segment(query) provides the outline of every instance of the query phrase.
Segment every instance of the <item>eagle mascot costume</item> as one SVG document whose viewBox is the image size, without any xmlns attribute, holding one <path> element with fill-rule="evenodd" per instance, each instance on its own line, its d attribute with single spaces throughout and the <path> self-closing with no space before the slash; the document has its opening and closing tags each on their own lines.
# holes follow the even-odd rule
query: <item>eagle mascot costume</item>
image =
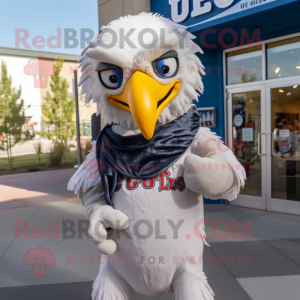
<svg viewBox="0 0 300 300">
<path fill-rule="evenodd" d="M 203 196 L 212 199 L 234 200 L 245 180 L 245 171 L 231 151 L 207 128 L 200 128 L 199 115 L 193 102 L 204 91 L 201 76 L 205 74 L 203 65 L 196 54 L 203 51 L 192 41 L 195 37 L 187 31 L 185 27 L 156 14 L 143 13 L 136 16 L 122 17 L 101 28 L 100 34 L 84 49 L 80 61 L 82 94 L 86 94 L 86 103 L 93 99 L 106 125 L 99 135 L 85 161 L 69 181 L 68 189 L 75 192 L 83 202 L 87 216 L 90 221 L 89 235 L 93 243 L 102 254 L 99 274 L 94 282 L 91 300 L 130 300 L 135 292 L 154 297 L 159 297 L 171 291 L 175 300 L 212 300 L 214 296 L 198 258 L 202 256 L 205 240 L 203 202 Z"/>
</svg>

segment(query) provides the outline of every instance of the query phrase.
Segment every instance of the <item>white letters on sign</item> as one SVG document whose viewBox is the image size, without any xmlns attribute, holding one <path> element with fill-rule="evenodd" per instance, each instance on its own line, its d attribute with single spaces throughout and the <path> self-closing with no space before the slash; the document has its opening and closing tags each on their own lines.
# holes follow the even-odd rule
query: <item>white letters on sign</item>
<svg viewBox="0 0 300 300">
<path fill-rule="evenodd" d="M 178 23 L 183 21 L 188 17 L 189 11 L 189 0 L 169 0 L 169 4 L 171 5 L 171 13 L 172 19 L 173 21 Z M 179 2 L 182 2 L 182 12 L 179 16 Z"/>
<path fill-rule="evenodd" d="M 212 8 L 212 6 L 211 2 L 204 3 L 203 7 L 201 2 L 207 1 L 205 0 L 194 0 L 193 3 L 194 8 L 191 14 L 191 17 L 195 17 L 206 13 L 210 12 Z"/>
<path fill-rule="evenodd" d="M 189 0 L 169 0 L 169 4 L 171 5 L 171 13 L 172 19 L 173 21 L 178 23 L 182 22 L 188 17 L 189 11 Z M 212 3 L 206 0 L 193 0 L 193 10 L 191 13 L 191 17 L 195 17 L 208 13 L 212 10 Z M 230 6 L 234 1 L 235 0 L 214 0 L 215 5 L 219 8 L 226 8 Z M 181 3 L 182 7 L 182 11 L 180 15 L 179 14 L 179 3 Z"/>
</svg>

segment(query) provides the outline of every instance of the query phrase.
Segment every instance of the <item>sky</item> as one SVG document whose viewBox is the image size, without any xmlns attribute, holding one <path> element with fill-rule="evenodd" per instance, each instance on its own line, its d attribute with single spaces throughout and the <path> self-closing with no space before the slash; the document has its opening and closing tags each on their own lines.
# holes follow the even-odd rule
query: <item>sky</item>
<svg viewBox="0 0 300 300">
<path fill-rule="evenodd" d="M 59 53 L 74 54 L 79 55 L 84 48 L 81 39 L 84 43 L 83 31 L 86 37 L 90 35 L 96 36 L 98 32 L 98 9 L 97 0 L 8 0 L 10 1 L 0 0 L 1 11 L 0 24 L 0 47 L 5 47 L 27 49 L 35 50 L 38 46 L 38 51 L 47 51 Z M 67 33 L 69 36 L 74 35 L 75 39 L 73 41 L 67 37 Z M 57 38 L 59 32 L 61 32 L 61 38 Z M 21 38 L 28 34 L 28 38 Z M 57 40 L 60 41 L 57 46 Z"/>
</svg>

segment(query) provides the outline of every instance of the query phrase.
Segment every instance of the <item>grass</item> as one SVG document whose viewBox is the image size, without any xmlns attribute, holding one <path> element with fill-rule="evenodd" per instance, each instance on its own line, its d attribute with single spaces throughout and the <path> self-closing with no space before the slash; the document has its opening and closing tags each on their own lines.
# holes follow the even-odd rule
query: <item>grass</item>
<svg viewBox="0 0 300 300">
<path fill-rule="evenodd" d="M 13 157 L 12 168 L 13 170 L 22 169 L 28 169 L 28 171 L 34 171 L 38 169 L 39 167 L 43 167 L 47 165 L 49 161 L 48 158 L 48 153 L 43 153 L 45 154 L 40 154 L 41 163 L 39 163 L 39 160 L 38 155 L 35 154 L 19 156 Z M 66 152 L 64 162 L 64 164 L 72 163 L 76 164 L 77 162 L 77 151 L 69 151 L 71 152 Z M 6 171 L 7 169 L 7 159 L 7 157 L 0 158 L 0 171 Z"/>
</svg>

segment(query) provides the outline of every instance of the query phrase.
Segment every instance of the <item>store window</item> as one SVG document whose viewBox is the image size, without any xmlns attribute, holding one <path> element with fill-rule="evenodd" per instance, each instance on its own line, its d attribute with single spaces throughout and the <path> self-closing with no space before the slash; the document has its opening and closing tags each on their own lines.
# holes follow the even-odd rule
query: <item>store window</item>
<svg viewBox="0 0 300 300">
<path fill-rule="evenodd" d="M 273 141 L 272 170 L 272 198 L 300 201 L 300 126 L 299 118 L 300 114 L 300 86 L 296 85 L 291 86 L 271 89 L 271 104 Z"/>
<path fill-rule="evenodd" d="M 272 43 L 267 45 L 267 79 L 274 79 L 295 76 L 300 76 L 300 37 L 291 39 Z"/>
<path fill-rule="evenodd" d="M 253 47 L 246 49 L 244 49 L 227 53 L 226 61 L 227 63 L 226 71 L 227 79 L 227 85 L 239 84 L 244 83 L 258 81 L 262 81 L 262 50 L 261 46 L 257 47 Z"/>
<path fill-rule="evenodd" d="M 248 92 L 236 93 L 232 93 L 232 111 L 233 123 L 232 132 L 232 150 L 237 159 L 244 168 L 247 176 L 247 179 L 244 188 L 239 192 L 242 194 L 257 196 L 261 196 L 262 190 L 261 181 L 262 183 L 261 172 L 261 158 L 258 154 L 258 135 L 261 131 L 261 90 Z"/>
</svg>

